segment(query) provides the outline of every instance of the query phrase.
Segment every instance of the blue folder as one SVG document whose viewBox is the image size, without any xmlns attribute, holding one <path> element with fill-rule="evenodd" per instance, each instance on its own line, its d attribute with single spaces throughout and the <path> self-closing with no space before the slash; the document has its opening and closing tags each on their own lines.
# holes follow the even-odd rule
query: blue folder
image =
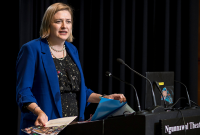
<svg viewBox="0 0 200 135">
<path fill-rule="evenodd" d="M 93 116 L 91 120 L 92 121 L 105 119 L 106 118 L 110 115 L 116 111 L 128 102 L 122 102 L 121 104 L 119 100 L 108 99 L 106 98 L 101 98 L 101 99 Z"/>
</svg>

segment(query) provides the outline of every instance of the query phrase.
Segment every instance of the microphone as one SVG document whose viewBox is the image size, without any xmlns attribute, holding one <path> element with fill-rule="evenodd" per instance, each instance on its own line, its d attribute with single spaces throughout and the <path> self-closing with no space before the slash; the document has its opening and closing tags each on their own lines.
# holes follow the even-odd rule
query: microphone
<svg viewBox="0 0 200 135">
<path fill-rule="evenodd" d="M 115 78 L 116 79 L 128 85 L 129 85 L 134 89 L 135 93 L 138 106 L 138 110 L 140 111 L 136 112 L 136 114 L 144 114 L 148 112 L 146 111 L 141 110 L 141 108 L 138 95 L 137 96 L 137 92 L 135 88 L 132 84 L 128 83 L 127 82 L 120 79 L 114 76 L 109 72 L 107 71 L 105 74 L 106 76 Z"/>
<path fill-rule="evenodd" d="M 174 81 L 174 82 L 179 83 L 185 87 L 186 92 L 188 101 L 189 107 L 184 108 L 187 109 L 193 109 L 198 108 L 196 106 L 192 106 L 191 103 L 191 102 L 188 91 L 186 85 L 185 86 L 182 82 L 175 80 Z"/>
<path fill-rule="evenodd" d="M 151 87 L 153 100 L 154 106 L 149 109 L 149 111 L 153 112 L 151 113 L 155 112 L 159 112 L 164 111 L 164 108 L 161 106 L 157 106 L 157 105 L 154 92 L 153 89 L 152 83 L 151 82 L 148 78 L 137 72 L 128 66 L 122 59 L 118 58 L 117 57 L 117 61 L 121 64 L 125 65 L 127 67 L 132 71 L 143 78 L 145 78 L 149 83 Z"/>
<path fill-rule="evenodd" d="M 166 102 L 162 93 L 162 90 L 161 90 L 159 85 L 158 82 L 154 81 L 154 82 L 156 85 L 156 86 L 158 89 L 163 99 L 164 103 L 164 108 L 166 108 L 167 107 Z"/>
</svg>

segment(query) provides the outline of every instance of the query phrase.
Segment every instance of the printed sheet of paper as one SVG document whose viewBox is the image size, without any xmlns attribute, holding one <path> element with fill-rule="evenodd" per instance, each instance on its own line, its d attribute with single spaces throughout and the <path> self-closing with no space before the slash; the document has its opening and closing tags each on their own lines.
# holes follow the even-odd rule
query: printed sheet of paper
<svg viewBox="0 0 200 135">
<path fill-rule="evenodd" d="M 50 120 L 46 123 L 45 127 L 49 127 L 58 126 L 67 125 L 71 123 L 77 116 L 73 116 L 71 117 L 65 117 L 56 119 Z"/>
<path fill-rule="evenodd" d="M 115 111 L 115 112 L 108 116 L 109 117 L 122 115 L 127 114 L 131 114 L 135 112 L 127 103 L 119 109 Z"/>
<path fill-rule="evenodd" d="M 24 132 L 30 135 L 56 135 L 60 132 L 75 119 L 78 116 L 74 116 L 70 117 L 67 117 L 55 119 L 51 120 L 47 122 L 45 127 L 41 126 L 34 126 L 23 129 L 21 130 Z"/>
</svg>

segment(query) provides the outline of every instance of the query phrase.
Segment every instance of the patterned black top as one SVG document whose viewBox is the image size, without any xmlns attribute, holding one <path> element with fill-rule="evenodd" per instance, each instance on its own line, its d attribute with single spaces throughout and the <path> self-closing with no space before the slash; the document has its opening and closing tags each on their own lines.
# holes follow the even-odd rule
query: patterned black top
<svg viewBox="0 0 200 135">
<path fill-rule="evenodd" d="M 78 105 L 80 89 L 80 73 L 76 65 L 73 61 L 69 55 L 68 55 L 62 60 L 58 60 L 60 59 L 53 58 L 56 68 L 59 81 L 59 83 L 60 91 L 61 95 L 62 111 L 63 117 L 74 116 L 78 116 Z"/>
</svg>

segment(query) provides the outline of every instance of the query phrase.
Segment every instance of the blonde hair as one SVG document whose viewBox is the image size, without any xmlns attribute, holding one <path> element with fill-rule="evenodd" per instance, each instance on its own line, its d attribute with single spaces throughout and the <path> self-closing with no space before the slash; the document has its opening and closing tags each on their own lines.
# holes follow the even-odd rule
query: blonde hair
<svg viewBox="0 0 200 135">
<path fill-rule="evenodd" d="M 55 3 L 53 4 L 47 8 L 47 9 L 43 17 L 40 29 L 40 37 L 43 38 L 47 38 L 50 34 L 50 26 L 53 16 L 59 11 L 63 10 L 67 10 L 71 15 L 71 21 L 73 26 L 73 9 L 69 6 L 63 3 Z M 71 30 L 70 36 L 69 36 L 66 41 L 71 42 L 73 42 L 74 36 L 73 38 L 72 32 Z"/>
</svg>

